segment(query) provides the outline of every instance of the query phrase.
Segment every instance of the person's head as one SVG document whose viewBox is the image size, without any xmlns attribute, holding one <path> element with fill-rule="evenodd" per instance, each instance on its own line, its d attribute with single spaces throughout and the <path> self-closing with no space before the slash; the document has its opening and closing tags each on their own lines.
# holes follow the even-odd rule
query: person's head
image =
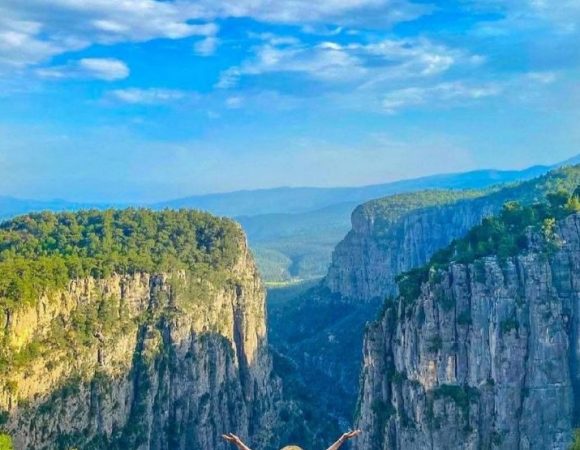
<svg viewBox="0 0 580 450">
<path fill-rule="evenodd" d="M 301 447 L 293 445 L 289 445 L 282 448 L 281 450 L 304 450 Z"/>
</svg>

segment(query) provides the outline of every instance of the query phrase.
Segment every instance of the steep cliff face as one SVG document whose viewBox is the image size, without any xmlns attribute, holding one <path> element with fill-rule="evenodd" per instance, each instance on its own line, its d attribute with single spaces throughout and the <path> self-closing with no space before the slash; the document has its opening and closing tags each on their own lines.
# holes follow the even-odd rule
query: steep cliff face
<svg viewBox="0 0 580 450">
<path fill-rule="evenodd" d="M 231 430 L 248 439 L 258 449 L 276 445 L 273 429 L 278 425 L 277 409 L 282 387 L 274 374 L 266 340 L 264 291 L 241 230 L 237 229 L 234 237 L 237 247 L 226 271 L 204 268 L 199 271 L 187 269 L 157 272 L 115 273 L 97 278 L 90 276 L 72 279 L 62 288 L 46 290 L 36 301 L 28 305 L 4 310 L 0 337 L 9 353 L 9 367 L 0 378 L 1 427 L 12 436 L 16 449 L 122 448 L 145 449 L 227 449 L 220 435 Z"/>
<path fill-rule="evenodd" d="M 552 172 L 535 180 L 486 192 L 473 191 L 449 193 L 427 196 L 417 199 L 417 194 L 408 194 L 376 200 L 360 206 L 352 214 L 352 229 L 342 242 L 338 244 L 333 254 L 332 262 L 323 284 L 332 292 L 355 302 L 377 302 L 381 304 L 385 297 L 395 295 L 397 287 L 395 279 L 400 273 L 425 264 L 434 253 L 465 233 L 483 219 L 498 212 L 505 202 L 514 200 L 525 203 L 542 200 L 547 192 L 561 188 L 572 189 L 580 182 L 580 165 Z"/>
<path fill-rule="evenodd" d="M 451 263 L 447 268 L 431 270 L 417 297 L 399 299 L 388 304 L 381 320 L 371 326 L 366 335 L 358 423 L 365 431 L 357 443 L 360 450 L 432 448 L 437 449 L 567 449 L 572 439 L 580 376 L 579 360 L 580 302 L 580 214 L 574 214 L 558 223 L 555 229 L 558 250 L 551 249 L 540 234 L 530 235 L 530 250 L 506 259 L 490 256 L 467 263 Z"/>
<path fill-rule="evenodd" d="M 352 229 L 342 242 L 338 244 L 333 254 L 333 259 L 324 283 L 331 292 L 351 300 L 382 303 L 385 297 L 396 293 L 396 276 L 403 272 L 426 263 L 435 252 L 449 244 L 454 239 L 461 236 L 485 217 L 491 215 L 502 207 L 503 201 L 494 202 L 488 198 L 455 202 L 447 205 L 420 208 L 406 213 L 389 223 L 384 223 L 374 209 L 359 207 L 352 214 Z"/>
<path fill-rule="evenodd" d="M 361 345 L 366 323 L 375 319 L 386 297 L 397 295 L 396 279 L 401 273 L 425 264 L 433 254 L 464 234 L 484 218 L 498 212 L 506 201 L 516 200 L 526 204 L 545 200 L 547 193 L 563 189 L 572 192 L 580 182 L 580 165 L 551 172 L 547 175 L 531 181 L 484 191 L 429 191 L 393 196 L 367 203 L 358 207 L 352 215 L 353 229 L 335 250 L 329 273 L 320 286 L 307 292 L 272 315 L 276 332 L 273 336 L 274 345 L 296 362 L 316 404 L 321 404 L 343 427 L 350 425 L 358 391 L 358 380 L 362 359 Z"/>
</svg>

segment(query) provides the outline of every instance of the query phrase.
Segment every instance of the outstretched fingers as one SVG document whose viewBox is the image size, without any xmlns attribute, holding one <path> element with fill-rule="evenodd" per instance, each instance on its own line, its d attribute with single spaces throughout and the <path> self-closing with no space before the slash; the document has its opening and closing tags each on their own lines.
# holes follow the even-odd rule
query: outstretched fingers
<svg viewBox="0 0 580 450">
<path fill-rule="evenodd" d="M 222 437 L 227 441 L 233 443 L 235 443 L 240 440 L 239 439 L 235 434 L 231 433 L 226 433 L 228 434 L 223 434 Z"/>
<path fill-rule="evenodd" d="M 345 438 L 347 439 L 351 439 L 357 436 L 362 433 L 362 430 L 358 429 L 356 430 L 352 430 L 344 434 Z"/>
</svg>

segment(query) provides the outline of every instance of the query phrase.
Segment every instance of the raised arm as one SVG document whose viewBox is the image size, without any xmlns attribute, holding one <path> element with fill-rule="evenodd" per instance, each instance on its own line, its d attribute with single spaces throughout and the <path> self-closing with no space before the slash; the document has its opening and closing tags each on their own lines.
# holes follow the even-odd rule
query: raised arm
<svg viewBox="0 0 580 450">
<path fill-rule="evenodd" d="M 235 445 L 241 450 L 251 450 L 250 448 L 243 443 L 239 437 L 232 433 L 228 433 L 221 436 L 225 439 L 225 440 Z"/>
<path fill-rule="evenodd" d="M 328 450 L 336 450 L 340 448 L 344 442 L 357 436 L 363 431 L 360 430 L 354 430 L 343 434 L 335 443 L 328 448 Z"/>
</svg>

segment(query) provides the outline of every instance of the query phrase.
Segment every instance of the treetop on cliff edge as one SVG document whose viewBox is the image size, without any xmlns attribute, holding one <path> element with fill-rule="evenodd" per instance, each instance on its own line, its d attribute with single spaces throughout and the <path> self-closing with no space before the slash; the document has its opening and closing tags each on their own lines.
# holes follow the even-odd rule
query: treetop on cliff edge
<svg viewBox="0 0 580 450">
<path fill-rule="evenodd" d="M 229 268 L 233 265 L 239 253 L 240 243 L 244 238 L 240 227 L 230 220 L 191 210 L 153 212 L 146 209 L 66 212 L 57 214 L 47 212 L 24 215 L 0 224 L 0 305 L 11 307 L 19 303 L 36 301 L 39 293 L 46 289 L 61 287 L 70 279 L 88 276 L 105 277 L 112 273 L 159 272 L 179 269 L 217 271 Z"/>
<path fill-rule="evenodd" d="M 379 238 L 388 231 L 388 227 L 405 215 L 421 209 L 436 208 L 445 205 L 465 201 L 481 199 L 482 202 L 492 202 L 496 204 L 501 204 L 510 200 L 515 200 L 527 204 L 545 201 L 547 193 L 560 191 L 573 192 L 580 183 L 580 165 L 574 165 L 555 169 L 542 176 L 530 180 L 493 186 L 485 189 L 460 190 L 452 189 L 429 190 L 392 195 L 367 202 L 357 208 L 354 214 L 361 213 L 367 217 L 372 217 L 374 234 Z"/>
</svg>

